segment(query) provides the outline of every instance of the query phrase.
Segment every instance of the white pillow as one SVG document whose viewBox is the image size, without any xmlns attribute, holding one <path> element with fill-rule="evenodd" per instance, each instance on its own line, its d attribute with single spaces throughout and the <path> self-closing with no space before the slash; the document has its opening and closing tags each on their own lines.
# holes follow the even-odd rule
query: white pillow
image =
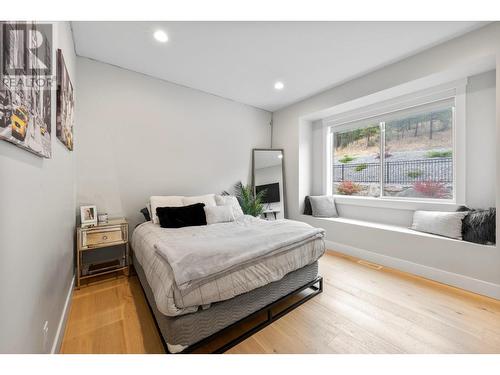
<svg viewBox="0 0 500 375">
<path fill-rule="evenodd" d="M 423 232 L 435 234 L 456 239 L 462 239 L 462 220 L 469 212 L 447 212 L 425 211 L 415 211 L 413 217 L 413 221 L 411 229 Z"/>
<path fill-rule="evenodd" d="M 208 207 L 204 207 L 206 219 L 208 225 L 218 223 L 231 222 L 235 220 L 232 207 L 230 206 L 216 206 Z"/>
<path fill-rule="evenodd" d="M 156 207 L 178 207 L 184 205 L 183 201 L 182 196 L 150 196 L 151 214 L 152 214 L 151 218 L 154 224 L 159 224 L 159 219 L 156 213 Z"/>
<path fill-rule="evenodd" d="M 236 219 L 244 215 L 244 214 L 238 201 L 236 197 L 235 196 L 227 195 L 217 195 L 216 194 L 215 199 L 217 206 L 231 206 L 233 210 L 233 212 L 235 219 Z"/>
<path fill-rule="evenodd" d="M 211 207 L 216 206 L 215 195 L 216 194 L 209 194 L 200 196 L 183 197 L 183 201 L 184 205 L 190 205 L 198 203 L 204 203 L 206 208 L 207 207 Z"/>
</svg>

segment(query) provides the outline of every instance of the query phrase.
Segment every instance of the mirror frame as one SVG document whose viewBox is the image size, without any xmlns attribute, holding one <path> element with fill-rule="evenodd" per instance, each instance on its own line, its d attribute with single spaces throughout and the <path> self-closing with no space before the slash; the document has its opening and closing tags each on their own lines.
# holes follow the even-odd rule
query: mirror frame
<svg viewBox="0 0 500 375">
<path fill-rule="evenodd" d="M 283 215 L 285 219 L 287 218 L 286 185 L 286 181 L 284 163 L 285 156 L 284 155 L 284 149 L 278 148 L 253 148 L 252 151 L 252 180 L 251 185 L 253 191 L 255 195 L 255 151 L 281 151 L 282 155 L 283 155 L 281 168 L 282 167 L 283 190 Z"/>
</svg>

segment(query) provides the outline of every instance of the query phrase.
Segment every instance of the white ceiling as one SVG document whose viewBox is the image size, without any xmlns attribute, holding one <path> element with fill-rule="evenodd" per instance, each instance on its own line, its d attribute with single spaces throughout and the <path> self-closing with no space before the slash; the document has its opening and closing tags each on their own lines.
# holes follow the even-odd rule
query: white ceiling
<svg viewBox="0 0 500 375">
<path fill-rule="evenodd" d="M 76 51 L 78 55 L 98 60 L 267 110 L 274 111 L 336 85 L 369 72 L 484 25 L 480 22 L 72 22 Z M 154 41 L 152 33 L 158 29 L 166 30 L 170 40 L 164 44 Z M 283 81 L 286 87 L 281 91 L 276 91 L 273 86 L 277 80 Z"/>
<path fill-rule="evenodd" d="M 273 150 L 259 150 L 254 152 L 254 167 L 257 169 L 266 168 L 282 164 L 282 159 L 278 158 L 282 153 L 281 151 Z"/>
</svg>

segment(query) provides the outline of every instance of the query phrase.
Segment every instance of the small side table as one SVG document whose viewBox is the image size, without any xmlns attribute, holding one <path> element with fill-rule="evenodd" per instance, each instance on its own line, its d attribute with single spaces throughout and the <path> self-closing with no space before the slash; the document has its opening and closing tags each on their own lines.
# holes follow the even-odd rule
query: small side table
<svg viewBox="0 0 500 375">
<path fill-rule="evenodd" d="M 265 219 L 268 219 L 268 214 L 273 214 L 274 216 L 275 221 L 277 218 L 277 213 L 278 213 L 281 211 L 279 210 L 268 209 L 263 211 L 263 216 L 264 214 Z"/>
<path fill-rule="evenodd" d="M 77 226 L 77 288 L 80 288 L 81 280 L 113 272 L 124 271 L 127 276 L 129 273 L 129 257 L 128 224 L 126 219 L 122 218 L 108 220 L 106 223 L 100 223 L 95 226 L 89 227 Z M 99 249 L 113 247 L 111 246 L 124 245 L 124 250 L 121 257 L 113 260 L 87 265 L 83 263 L 83 256 L 84 252 Z"/>
</svg>

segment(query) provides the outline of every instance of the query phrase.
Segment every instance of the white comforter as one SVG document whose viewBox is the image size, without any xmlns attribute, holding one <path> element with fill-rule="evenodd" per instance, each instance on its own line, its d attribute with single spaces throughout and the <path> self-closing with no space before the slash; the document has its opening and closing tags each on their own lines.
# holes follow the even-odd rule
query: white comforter
<svg viewBox="0 0 500 375">
<path fill-rule="evenodd" d="M 148 222 L 140 225 L 135 229 L 132 238 L 132 247 L 136 258 L 141 265 L 154 295 L 157 307 L 164 315 L 175 316 L 197 311 L 200 306 L 206 307 L 215 302 L 225 300 L 275 281 L 279 280 L 288 273 L 312 263 L 324 254 L 325 248 L 321 230 L 317 235 L 278 251 L 274 251 L 270 255 L 247 261 L 246 264 L 237 265 L 221 273 L 202 282 L 182 290 L 177 286 L 172 268 L 164 256 L 160 255 L 156 248 L 159 243 L 175 239 L 180 244 L 189 232 L 191 236 L 206 229 L 221 231 L 231 231 L 238 223 L 215 224 L 205 227 L 193 227 L 187 230 L 161 228 L 159 225 Z"/>
<path fill-rule="evenodd" d="M 245 215 L 233 222 L 195 227 L 187 227 L 176 229 L 165 229 L 165 233 L 174 231 L 182 236 L 164 236 L 154 245 L 157 252 L 166 259 L 172 268 L 177 286 L 182 290 L 207 281 L 231 269 L 273 254 L 285 251 L 306 241 L 324 236 L 324 230 L 302 222 L 287 220 L 268 221 Z"/>
</svg>

